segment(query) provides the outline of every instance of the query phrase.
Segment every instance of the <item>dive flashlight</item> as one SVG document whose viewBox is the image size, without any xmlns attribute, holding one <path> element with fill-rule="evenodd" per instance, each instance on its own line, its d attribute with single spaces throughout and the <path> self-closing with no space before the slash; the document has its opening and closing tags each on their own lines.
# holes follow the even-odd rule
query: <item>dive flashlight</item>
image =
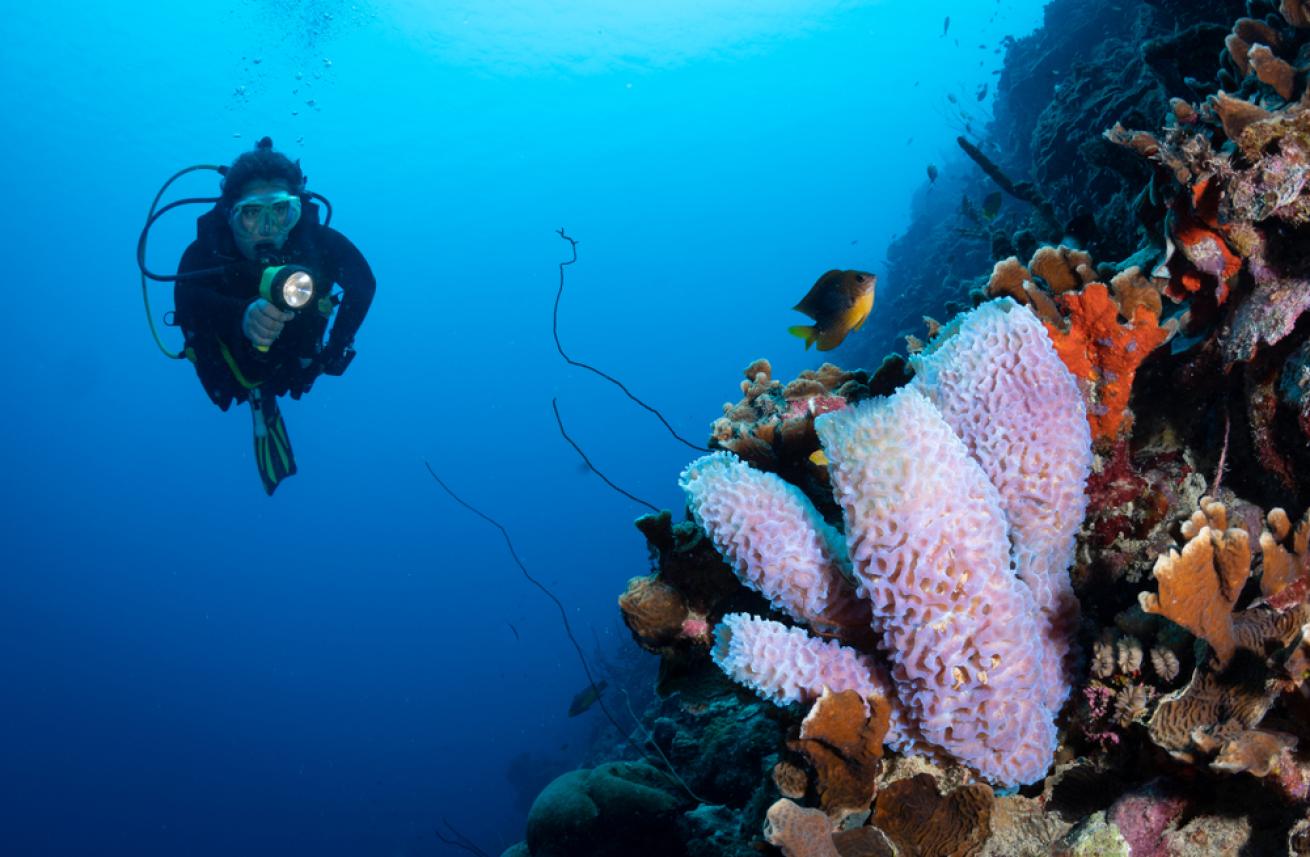
<svg viewBox="0 0 1310 857">
<path fill-rule="evenodd" d="M 305 267 L 294 265 L 266 266 L 261 277 L 259 289 L 260 296 L 284 311 L 296 312 L 310 303 L 315 295 L 315 284 L 311 272 Z M 256 349 L 262 352 L 268 352 L 269 346 L 256 345 Z"/>
</svg>

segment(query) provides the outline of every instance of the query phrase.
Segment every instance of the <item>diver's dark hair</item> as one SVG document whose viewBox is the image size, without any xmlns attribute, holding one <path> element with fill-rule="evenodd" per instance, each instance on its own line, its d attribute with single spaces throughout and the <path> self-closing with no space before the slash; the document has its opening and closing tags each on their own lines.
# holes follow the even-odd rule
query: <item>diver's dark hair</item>
<svg viewBox="0 0 1310 857">
<path fill-rule="evenodd" d="M 220 206 L 229 210 L 245 186 L 254 181 L 287 181 L 293 194 L 303 192 L 306 181 L 298 160 L 293 161 L 284 154 L 274 151 L 272 139 L 266 136 L 257 142 L 254 150 L 241 154 L 227 170 L 221 184 Z"/>
</svg>

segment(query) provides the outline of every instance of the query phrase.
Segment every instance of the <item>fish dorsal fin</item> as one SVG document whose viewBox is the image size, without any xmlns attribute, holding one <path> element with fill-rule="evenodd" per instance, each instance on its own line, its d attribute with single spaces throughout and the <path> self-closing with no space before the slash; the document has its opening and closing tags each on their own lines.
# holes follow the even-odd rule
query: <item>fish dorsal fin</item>
<svg viewBox="0 0 1310 857">
<path fill-rule="evenodd" d="M 832 269 L 821 275 L 809 291 L 793 309 L 803 313 L 817 320 L 814 304 L 820 297 L 823 291 L 831 285 L 833 280 L 840 278 L 844 272 L 839 269 Z"/>
</svg>

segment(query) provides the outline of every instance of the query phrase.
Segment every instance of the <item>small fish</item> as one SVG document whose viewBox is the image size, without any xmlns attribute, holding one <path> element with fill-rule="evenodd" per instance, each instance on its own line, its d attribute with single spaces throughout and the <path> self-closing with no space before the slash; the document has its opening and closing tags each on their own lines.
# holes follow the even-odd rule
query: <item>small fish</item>
<svg viewBox="0 0 1310 857">
<path fill-rule="evenodd" d="M 953 104 L 958 104 L 958 100 L 953 93 L 948 93 L 947 96 L 948 101 Z"/>
<path fill-rule="evenodd" d="M 1002 203 L 1002 195 L 1000 191 L 996 191 L 988 194 L 984 199 L 982 206 L 982 214 L 989 221 L 995 218 L 999 211 Z"/>
<path fill-rule="evenodd" d="M 507 624 L 513 633 L 516 640 L 521 640 L 519 633 L 515 627 L 512 623 L 507 622 Z"/>
<path fill-rule="evenodd" d="M 988 83 L 984 82 L 979 88 L 977 95 L 977 101 L 983 101 L 986 97 L 988 90 Z"/>
<path fill-rule="evenodd" d="M 874 274 L 853 270 L 834 270 L 823 273 L 806 295 L 793 309 L 814 318 L 815 324 L 788 327 L 788 332 L 804 340 L 806 350 L 817 341 L 819 351 L 827 351 L 837 347 L 850 332 L 859 330 L 869 315 L 873 305 L 877 278 Z"/>
<path fill-rule="evenodd" d="M 934 164 L 929 164 L 927 167 L 927 175 L 931 184 L 935 184 L 939 174 L 938 167 Z"/>
<path fill-rule="evenodd" d="M 948 33 L 950 25 L 951 18 L 947 15 L 944 22 L 943 30 L 941 35 L 944 37 Z"/>
<path fill-rule="evenodd" d="M 822 449 L 820 449 L 815 451 L 808 456 L 808 460 L 815 465 L 821 467 L 827 467 L 830 463 L 825 453 Z"/>
<path fill-rule="evenodd" d="M 568 717 L 575 717 L 587 711 L 597 702 L 607 686 L 607 681 L 603 679 L 597 683 L 589 685 L 575 695 L 570 704 L 568 711 Z"/>
</svg>

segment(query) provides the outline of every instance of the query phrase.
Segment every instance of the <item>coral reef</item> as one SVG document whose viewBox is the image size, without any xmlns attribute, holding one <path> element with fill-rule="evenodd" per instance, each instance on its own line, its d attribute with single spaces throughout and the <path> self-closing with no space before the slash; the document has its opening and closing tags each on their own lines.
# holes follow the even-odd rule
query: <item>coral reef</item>
<svg viewBox="0 0 1310 857">
<path fill-rule="evenodd" d="M 965 761 L 991 779 L 1007 784 L 1033 782 L 1049 767 L 1055 739 L 1052 719 L 1069 689 L 1064 662 L 1077 610 L 1066 575 L 1073 553 L 1073 536 L 1086 508 L 1082 487 L 1090 469 L 1090 441 L 1082 397 L 1035 318 L 1011 301 L 987 304 L 941 330 L 931 350 L 915 359 L 916 380 L 890 396 L 832 410 L 817 422 L 850 549 L 849 571 L 837 553 L 842 543 L 796 489 L 716 453 L 692 463 L 682 478 L 693 512 L 745 584 L 769 596 L 774 606 L 814 629 L 853 637 L 853 623 L 833 623 L 834 598 L 872 605 L 872 626 L 891 665 L 892 689 L 876 662 L 845 645 L 811 638 L 805 631 L 739 615 L 727 616 L 716 630 L 715 660 L 728 674 L 777 701 L 813 700 L 825 686 L 892 700 L 889 745 L 903 750 L 925 745 Z M 856 592 L 843 582 L 853 572 Z"/>
<path fill-rule="evenodd" d="M 636 776 L 670 833 L 663 853 L 696 855 L 1214 855 L 1310 853 L 1310 510 L 1310 477 L 1310 10 L 1294 0 L 1147 0 L 1110 5 L 1053 0 L 1037 33 L 1008 44 L 991 128 L 964 128 L 960 168 L 945 167 L 932 197 L 891 250 L 880 309 L 909 346 L 872 373 L 825 364 L 787 383 L 757 360 L 711 430 L 712 454 L 689 465 L 682 478 L 690 520 L 676 524 L 668 513 L 640 518 L 653 566 L 619 600 L 635 641 L 660 657 L 660 699 L 645 716 L 653 740 L 703 802 Z M 554 853 L 535 837 L 530 854 Z"/>
</svg>

